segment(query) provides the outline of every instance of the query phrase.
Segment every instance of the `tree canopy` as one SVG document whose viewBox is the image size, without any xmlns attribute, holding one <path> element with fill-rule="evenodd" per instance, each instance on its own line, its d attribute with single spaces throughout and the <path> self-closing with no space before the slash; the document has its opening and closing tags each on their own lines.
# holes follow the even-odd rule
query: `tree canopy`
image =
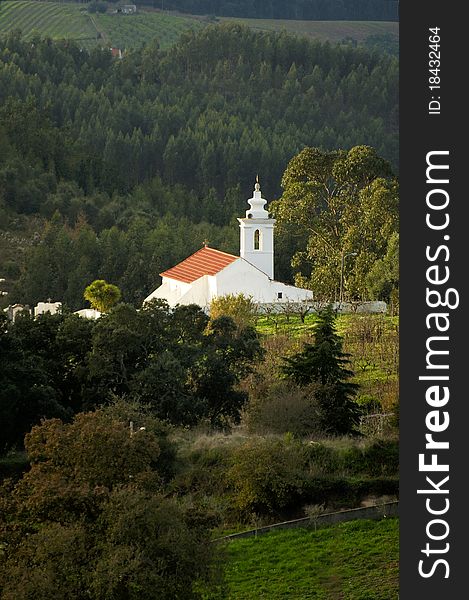
<svg viewBox="0 0 469 600">
<path fill-rule="evenodd" d="M 92 308 L 104 313 L 108 312 L 111 308 L 117 304 L 121 297 L 121 293 L 118 287 L 112 284 L 107 283 L 105 280 L 96 280 L 86 287 L 84 294 L 84 298 L 90 302 Z"/>
<path fill-rule="evenodd" d="M 318 0 L 290 0 L 286 2 L 279 0 L 222 0 L 165 0 L 164 6 L 168 9 L 194 14 L 246 17 L 262 19 L 330 20 L 381 20 L 392 21 L 398 19 L 398 0 L 329 0 L 325 2 Z M 154 4 L 154 0 L 144 0 L 142 4 Z"/>
<path fill-rule="evenodd" d="M 270 206 L 278 221 L 278 234 L 281 249 L 289 246 L 289 254 L 293 256 L 292 265 L 296 273 L 295 280 L 297 284 L 314 290 L 318 299 L 337 300 L 342 282 L 346 298 L 363 300 L 374 299 L 376 289 L 366 285 L 376 261 L 384 259 L 388 249 L 388 241 L 398 228 L 398 188 L 389 163 L 380 157 L 373 148 L 366 146 L 355 146 L 349 150 L 325 151 L 318 148 L 306 148 L 291 160 L 282 179 L 283 195 Z"/>
<path fill-rule="evenodd" d="M 214 550 L 208 539 L 208 519 L 201 513 L 198 517 L 173 500 L 162 495 L 159 462 L 161 454 L 159 439 L 151 426 L 132 433 L 128 422 L 119 418 L 113 408 L 78 414 L 69 425 L 57 419 L 46 421 L 32 429 L 25 441 L 32 467 L 16 484 L 6 483 L 0 488 L 0 584 L 2 600 L 20 600 L 32 597 L 42 600 L 49 598 L 148 598 L 194 600 L 200 597 L 194 590 L 194 581 L 214 577 Z M 142 412 L 139 422 L 146 423 Z"/>
<path fill-rule="evenodd" d="M 119 304 L 95 322 L 71 314 L 43 315 L 35 319 L 26 315 L 0 330 L 0 352 L 2 363 L 0 374 L 0 412 L 3 424 L 0 452 L 4 452 L 15 445 L 21 445 L 24 434 L 42 418 L 70 419 L 75 413 L 109 403 L 117 396 L 149 405 L 154 416 L 173 424 L 193 425 L 205 420 L 214 428 L 238 421 L 247 396 L 236 386 L 262 354 L 259 338 L 252 326 L 237 327 L 230 317 L 223 316 L 210 320 L 198 306 L 181 306 L 171 311 L 164 302 L 152 302 L 138 312 L 132 305 Z"/>
</svg>

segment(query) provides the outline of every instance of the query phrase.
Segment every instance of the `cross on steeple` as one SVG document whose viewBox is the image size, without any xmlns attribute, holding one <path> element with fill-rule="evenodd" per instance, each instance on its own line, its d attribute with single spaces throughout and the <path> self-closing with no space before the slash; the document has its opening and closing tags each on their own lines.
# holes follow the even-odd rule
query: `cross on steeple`
<svg viewBox="0 0 469 600">
<path fill-rule="evenodd" d="M 208 239 L 204 239 L 203 243 L 204 247 L 208 247 L 209 243 L 209 240 Z"/>
</svg>

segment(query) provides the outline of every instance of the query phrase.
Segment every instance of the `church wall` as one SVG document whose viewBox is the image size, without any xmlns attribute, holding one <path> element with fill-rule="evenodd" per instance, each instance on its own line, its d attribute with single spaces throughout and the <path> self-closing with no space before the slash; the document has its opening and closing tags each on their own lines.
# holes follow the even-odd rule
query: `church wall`
<svg viewBox="0 0 469 600">
<path fill-rule="evenodd" d="M 196 304 L 202 307 L 206 306 L 210 303 L 211 297 L 209 289 L 210 287 L 209 282 L 210 276 L 205 275 L 192 283 L 186 293 L 178 298 L 178 303 L 185 305 Z M 175 304 L 169 304 L 172 306 Z"/>
<path fill-rule="evenodd" d="M 311 290 L 307 290 L 284 284 L 280 282 L 274 281 L 272 283 L 272 287 L 274 295 L 278 302 L 300 302 L 313 299 L 313 293 Z M 282 297 L 278 298 L 278 293 L 282 293 Z"/>
<path fill-rule="evenodd" d="M 266 301 L 261 299 L 270 297 L 270 281 L 266 274 L 243 260 L 238 260 L 227 267 L 216 275 L 216 295 L 221 296 L 229 294 L 235 294 L 243 293 L 248 296 L 252 296 L 255 302 Z"/>
<path fill-rule="evenodd" d="M 305 300 L 312 300 L 312 292 L 271 280 L 266 274 L 245 260 L 239 258 L 214 276 L 206 275 L 189 284 L 168 278 L 163 278 L 163 284 L 147 298 L 145 303 L 155 298 L 160 298 L 166 300 L 170 306 L 196 304 L 202 307 L 208 306 L 213 298 L 230 294 L 236 295 L 242 293 L 253 298 L 254 302 L 264 304 L 294 302 L 301 302 Z"/>
<path fill-rule="evenodd" d="M 189 284 L 163 277 L 162 285 L 149 295 L 144 301 L 146 303 L 154 299 L 162 299 L 167 301 L 170 306 L 174 306 L 185 293 L 191 289 L 191 284 Z"/>
<path fill-rule="evenodd" d="M 233 263 L 216 275 L 217 288 L 215 293 L 219 296 L 243 293 L 248 296 L 252 296 L 253 300 L 258 303 L 287 302 L 297 302 L 306 299 L 312 299 L 312 292 L 271 280 L 261 271 L 244 260 L 240 260 Z M 277 295 L 282 293 L 282 299 Z"/>
<path fill-rule="evenodd" d="M 162 284 L 167 284 L 170 291 L 179 296 L 185 295 L 184 294 L 191 289 L 191 284 L 172 279 L 163 276 Z"/>
</svg>

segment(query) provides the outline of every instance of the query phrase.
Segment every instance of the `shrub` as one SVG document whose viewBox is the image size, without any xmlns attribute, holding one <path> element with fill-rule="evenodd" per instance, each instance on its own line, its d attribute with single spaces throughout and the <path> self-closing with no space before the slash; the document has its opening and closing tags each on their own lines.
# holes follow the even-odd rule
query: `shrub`
<svg viewBox="0 0 469 600">
<path fill-rule="evenodd" d="M 336 450 L 324 444 L 316 442 L 309 442 L 306 450 L 308 461 L 308 467 L 310 475 L 316 476 L 326 474 L 334 474 L 342 471 L 342 463 L 340 459 L 339 454 Z"/>
<path fill-rule="evenodd" d="M 374 396 L 370 394 L 363 394 L 357 396 L 356 401 L 360 407 L 364 414 L 369 414 L 376 413 L 382 410 L 381 401 Z"/>
<path fill-rule="evenodd" d="M 256 313 L 256 306 L 251 297 L 241 294 L 229 294 L 213 299 L 210 306 L 210 314 L 212 321 L 222 316 L 228 316 L 232 318 L 239 330 L 254 324 Z"/>
<path fill-rule="evenodd" d="M 274 433 L 281 434 L 290 432 L 297 436 L 305 436 L 319 433 L 320 429 L 321 417 L 320 407 L 316 398 L 314 385 L 303 388 L 287 381 L 279 381 L 271 385 L 263 396 L 251 399 L 244 413 L 243 420 L 250 431 L 260 433 Z"/>
<path fill-rule="evenodd" d="M 399 488 L 399 482 L 398 477 L 364 478 L 354 478 L 340 477 L 332 475 L 326 475 L 318 477 L 311 477 L 304 486 L 303 495 L 304 500 L 309 504 L 315 504 L 327 506 L 329 510 L 334 509 L 346 509 L 359 506 L 363 498 L 373 495 L 376 496 L 382 496 L 386 495 L 397 496 Z"/>
<path fill-rule="evenodd" d="M 51 419 L 32 429 L 25 439 L 25 445 L 32 467 L 19 482 L 15 491 L 18 501 L 33 518 L 40 521 L 56 520 L 63 523 L 73 521 L 80 517 L 93 518 L 112 489 L 132 482 L 145 489 L 157 490 L 161 487 L 162 479 L 158 471 L 161 451 L 157 436 L 150 430 L 139 431 L 132 435 L 127 422 L 123 422 L 102 410 L 92 413 L 79 413 L 71 424 L 65 424 L 58 419 Z"/>
<path fill-rule="evenodd" d="M 82 524 L 64 525 L 54 523 L 42 528 L 38 532 L 27 535 L 15 550 L 8 548 L 5 562 L 0 562 L 0 587 L 2 587 L 1 600 L 25 600 L 32 597 L 37 600 L 75 598 L 86 597 L 87 587 L 86 583 L 87 565 L 91 552 L 90 539 Z"/>
<path fill-rule="evenodd" d="M 234 490 L 234 506 L 244 514 L 263 512 L 274 513 L 289 506 L 296 505 L 303 492 L 307 469 L 307 458 L 304 445 L 297 441 L 291 436 L 286 436 L 282 439 L 262 439 L 249 441 L 234 452 L 232 465 L 227 474 L 227 478 Z"/>
<path fill-rule="evenodd" d="M 399 467 L 399 447 L 397 442 L 393 441 L 379 441 L 363 449 L 356 447 L 351 448 L 342 453 L 342 459 L 345 469 L 352 474 L 365 474 L 372 477 L 397 474 Z"/>
<path fill-rule="evenodd" d="M 194 582 L 198 579 L 210 579 L 216 573 L 212 570 L 215 548 L 209 543 L 207 522 L 199 519 L 195 524 L 194 514 L 189 517 L 173 500 L 143 492 L 123 489 L 113 493 L 100 518 L 100 525 L 105 533 L 99 557 L 90 576 L 92 597 L 97 599 L 118 598 L 149 600 L 156 598 L 168 598 L 195 599 L 201 596 L 193 593 Z"/>
<path fill-rule="evenodd" d="M 103 600 L 122 598 L 129 600 L 151 600 L 155 598 L 195 599 L 202 597 L 193 591 L 194 583 L 199 580 L 218 582 L 218 572 L 214 545 L 208 542 L 208 526 L 211 522 L 193 511 L 186 512 L 173 500 L 128 486 L 114 490 L 104 504 L 101 512 L 93 523 L 80 522 L 68 524 L 46 523 L 37 531 L 33 531 L 17 543 L 9 536 L 5 554 L 0 553 L 0 584 L 3 600 L 88 598 Z"/>
<path fill-rule="evenodd" d="M 151 435 L 156 437 L 160 450 L 158 458 L 158 473 L 163 477 L 165 481 L 169 480 L 174 474 L 176 455 L 176 444 L 168 438 L 173 429 L 171 426 L 154 416 L 151 406 L 142 404 L 137 401 L 115 397 L 110 404 L 101 408 L 102 412 L 114 419 L 129 426 L 131 421 L 135 432 L 143 430 Z"/>
<path fill-rule="evenodd" d="M 399 467 L 399 446 L 397 440 L 382 440 L 370 443 L 356 442 L 352 444 L 350 439 L 344 439 L 345 446 L 328 440 L 323 443 L 311 442 L 307 445 L 307 452 L 309 464 L 309 471 L 312 475 L 357 476 L 376 477 L 397 475 Z"/>
<path fill-rule="evenodd" d="M 189 494 L 200 496 L 214 496 L 221 497 L 227 492 L 227 483 L 225 479 L 224 474 L 229 466 L 230 454 L 226 449 L 218 448 L 204 448 L 206 449 L 194 450 L 184 455 L 181 459 L 179 470 L 171 484 L 171 489 L 180 494 Z"/>
<path fill-rule="evenodd" d="M 139 427 L 141 415 L 136 407 L 118 402 L 107 409 L 77 415 L 72 423 L 66 425 L 57 419 L 46 421 L 27 436 L 26 448 L 32 463 L 31 470 L 17 483 L 8 480 L 0 489 L 0 580 L 1 598 L 6 600 L 92 598 L 96 600 L 174 598 L 195 600 L 202 596 L 194 590 L 195 581 L 219 581 L 214 545 L 209 543 L 209 530 L 218 523 L 216 506 L 181 503 L 161 495 L 158 469 L 161 452 L 159 442 L 162 426 L 154 419 L 143 420 L 145 429 Z M 136 427 L 130 430 L 127 419 L 132 413 Z"/>
</svg>

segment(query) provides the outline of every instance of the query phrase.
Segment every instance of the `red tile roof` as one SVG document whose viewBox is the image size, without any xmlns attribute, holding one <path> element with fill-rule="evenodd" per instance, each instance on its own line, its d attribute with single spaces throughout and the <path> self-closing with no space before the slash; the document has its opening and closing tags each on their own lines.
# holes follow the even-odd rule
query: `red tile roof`
<svg viewBox="0 0 469 600">
<path fill-rule="evenodd" d="M 205 275 L 215 275 L 233 262 L 239 258 L 239 257 L 207 247 L 204 247 L 193 254 L 179 264 L 160 274 L 162 277 L 166 277 L 187 283 L 190 283 Z"/>
</svg>

